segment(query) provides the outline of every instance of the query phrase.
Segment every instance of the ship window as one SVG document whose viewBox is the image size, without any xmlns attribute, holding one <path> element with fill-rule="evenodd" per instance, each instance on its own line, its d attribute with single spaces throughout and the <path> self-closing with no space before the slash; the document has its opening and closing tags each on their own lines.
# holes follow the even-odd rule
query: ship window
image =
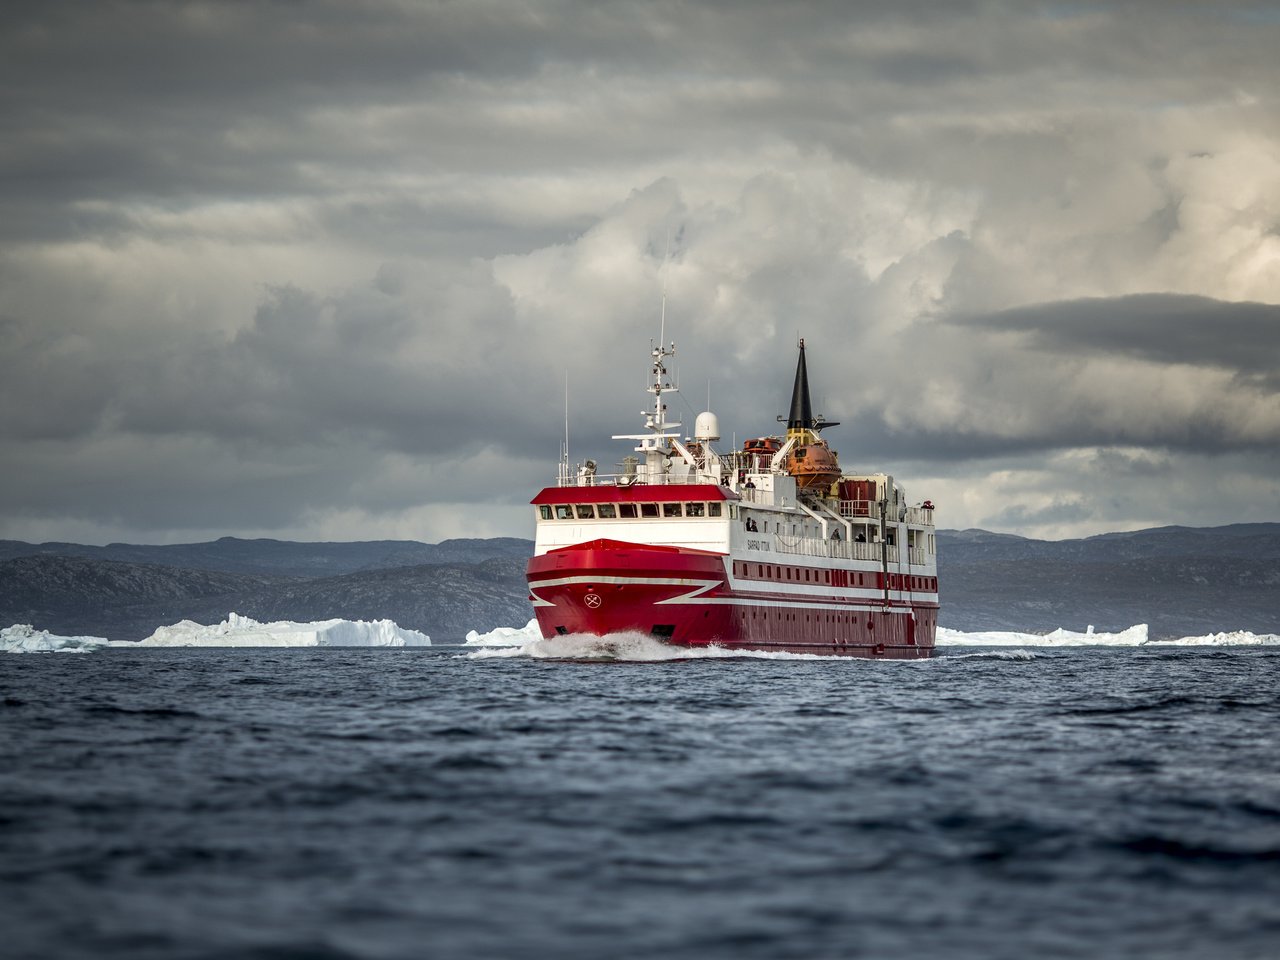
<svg viewBox="0 0 1280 960">
<path fill-rule="evenodd" d="M 557 505 L 555 509 L 556 519 L 563 520 L 569 520 L 573 519 L 572 507 L 568 505 Z"/>
<path fill-rule="evenodd" d="M 614 519 L 616 516 L 616 509 L 614 504 L 601 504 L 597 506 L 598 516 L 602 519 Z"/>
<path fill-rule="evenodd" d="M 722 514 L 721 504 L 717 502 L 712 502 L 707 505 L 707 515 L 710 517 L 720 517 Z"/>
<path fill-rule="evenodd" d="M 539 506 L 539 511 L 541 519 L 546 520 L 552 519 L 553 514 L 550 506 L 544 504 Z"/>
<path fill-rule="evenodd" d="M 588 504 L 580 504 L 576 506 L 577 517 L 580 519 L 594 519 L 594 511 L 592 505 Z"/>
<path fill-rule="evenodd" d="M 763 565 L 757 564 L 757 576 L 763 577 L 764 573 L 763 569 Z"/>
<path fill-rule="evenodd" d="M 701 503 L 687 503 L 685 506 L 685 515 L 689 517 L 700 517 L 704 516 L 705 510 L 705 504 Z"/>
<path fill-rule="evenodd" d="M 637 518 L 637 505 L 633 503 L 625 503 L 618 506 L 620 518 L 633 519 Z"/>
<path fill-rule="evenodd" d="M 655 503 L 640 503 L 641 512 L 641 516 L 645 518 L 654 518 L 658 517 L 658 505 Z"/>
<path fill-rule="evenodd" d="M 681 505 L 678 503 L 663 503 L 663 513 L 664 517 L 679 517 L 682 515 L 681 510 Z"/>
</svg>

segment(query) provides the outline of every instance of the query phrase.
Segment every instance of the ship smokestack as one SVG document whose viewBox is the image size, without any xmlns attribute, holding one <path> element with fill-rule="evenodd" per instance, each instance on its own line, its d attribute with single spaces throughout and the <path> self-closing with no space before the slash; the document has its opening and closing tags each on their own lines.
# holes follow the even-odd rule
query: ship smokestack
<svg viewBox="0 0 1280 960">
<path fill-rule="evenodd" d="M 813 415 L 808 381 L 804 341 L 802 337 L 799 342 L 799 354 L 789 415 L 787 421 L 788 432 L 801 431 L 817 432 L 825 428 L 838 425 L 837 421 L 827 421 Z"/>
<path fill-rule="evenodd" d="M 805 347 L 803 337 L 799 342 L 799 356 L 793 389 L 790 411 L 787 425 L 789 430 L 814 429 L 815 423 L 812 412 L 805 356 Z"/>
</svg>

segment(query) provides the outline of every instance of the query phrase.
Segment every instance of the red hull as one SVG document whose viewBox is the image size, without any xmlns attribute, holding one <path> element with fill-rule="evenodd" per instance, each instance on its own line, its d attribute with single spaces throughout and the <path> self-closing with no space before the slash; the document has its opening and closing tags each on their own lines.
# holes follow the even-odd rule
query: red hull
<svg viewBox="0 0 1280 960">
<path fill-rule="evenodd" d="M 933 654 L 937 612 L 936 596 L 888 603 L 866 595 L 870 592 L 817 584 L 794 585 L 734 579 L 730 556 L 679 548 L 597 540 L 553 550 L 531 559 L 526 572 L 538 622 L 544 637 L 577 633 L 600 635 L 628 631 L 650 634 L 676 645 L 694 647 L 714 644 L 729 649 L 908 659 L 926 658 Z"/>
</svg>

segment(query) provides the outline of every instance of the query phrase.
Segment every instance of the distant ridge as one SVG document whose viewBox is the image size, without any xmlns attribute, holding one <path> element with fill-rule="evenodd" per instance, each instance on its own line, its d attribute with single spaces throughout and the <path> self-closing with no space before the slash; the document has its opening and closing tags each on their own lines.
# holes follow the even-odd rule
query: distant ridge
<svg viewBox="0 0 1280 960">
<path fill-rule="evenodd" d="M 1000 629 L 1037 631 L 1059 626 L 1077 629 L 1093 624 L 1100 630 L 1118 630 L 1140 622 L 1149 623 L 1152 638 L 1200 635 L 1224 630 L 1243 629 L 1261 633 L 1280 633 L 1280 523 L 1251 523 L 1209 528 L 1170 526 L 1060 541 L 1043 541 L 980 530 L 938 531 L 941 624 L 959 630 Z"/>
<path fill-rule="evenodd" d="M 56 556 L 168 566 L 235 573 L 298 577 L 325 577 L 362 571 L 438 563 L 473 563 L 493 558 L 529 557 L 533 548 L 533 541 L 515 538 L 471 539 L 449 539 L 436 544 L 398 540 L 342 542 L 303 542 L 225 537 L 215 541 L 167 545 L 140 545 L 120 543 L 97 546 L 58 542 L 36 544 L 0 539 L 0 561 L 33 556 Z"/>
<path fill-rule="evenodd" d="M 227 538 L 205 543 L 157 545 L 0 542 L 0 627 L 21 622 L 58 632 L 135 640 L 182 618 L 216 623 L 233 611 L 261 620 L 390 619 L 442 641 L 460 640 L 468 630 L 523 625 L 532 615 L 522 572 L 534 542 L 518 538 L 456 539 L 434 544 L 395 540 L 319 543 Z M 1280 522 L 1204 528 L 1164 527 L 1061 541 L 1044 541 L 978 529 L 938 531 L 941 624 L 952 629 L 1046 631 L 1056 628 L 1118 630 L 1148 622 L 1153 639 L 1239 629 L 1280 634 Z"/>
</svg>

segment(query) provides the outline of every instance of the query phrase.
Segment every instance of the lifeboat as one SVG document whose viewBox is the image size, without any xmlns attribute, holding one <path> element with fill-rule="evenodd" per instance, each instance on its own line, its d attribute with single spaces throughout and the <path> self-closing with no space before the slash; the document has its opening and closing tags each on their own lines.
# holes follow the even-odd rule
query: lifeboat
<svg viewBox="0 0 1280 960">
<path fill-rule="evenodd" d="M 787 473 L 796 479 L 797 488 L 804 490 L 825 490 L 840 478 L 841 472 L 836 456 L 829 448 L 825 441 L 817 440 L 803 445 L 797 444 L 787 458 L 785 468 Z"/>
<path fill-rule="evenodd" d="M 756 470 L 767 470 L 772 459 L 782 448 L 782 439 L 771 436 L 746 440 L 743 444 L 743 452 L 747 455 L 749 464 Z"/>
</svg>

